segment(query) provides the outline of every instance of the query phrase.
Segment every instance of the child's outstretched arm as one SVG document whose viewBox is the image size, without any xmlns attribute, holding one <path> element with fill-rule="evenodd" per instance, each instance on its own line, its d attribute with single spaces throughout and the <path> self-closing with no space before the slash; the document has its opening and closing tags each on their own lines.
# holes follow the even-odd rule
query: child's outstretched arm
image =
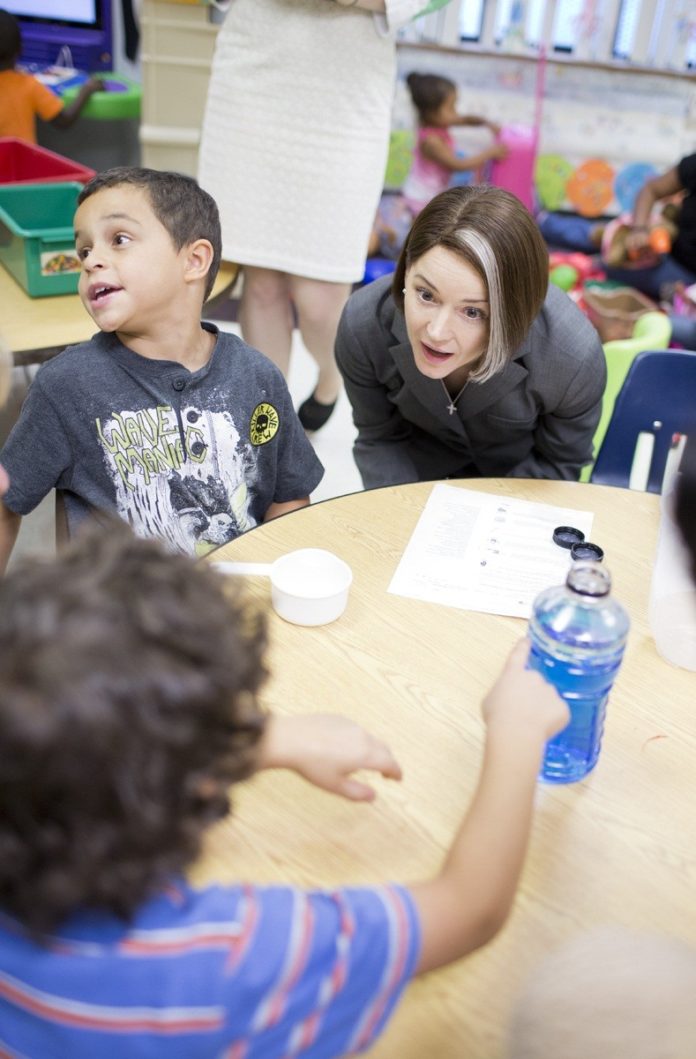
<svg viewBox="0 0 696 1059">
<path fill-rule="evenodd" d="M 421 973 L 462 957 L 491 939 L 503 925 L 512 903 L 525 856 L 531 826 L 534 794 L 545 743 L 569 722 L 566 704 L 539 674 L 525 669 L 530 643 L 525 639 L 514 648 L 500 676 L 483 703 L 483 713 L 487 728 L 484 756 L 478 785 L 471 804 L 438 876 L 430 881 L 409 887 L 420 912 L 422 947 L 417 973 Z"/>
<path fill-rule="evenodd" d="M 372 801 L 375 796 L 374 788 L 354 778 L 351 773 L 359 769 L 367 769 L 378 772 L 387 778 L 401 779 L 401 769 L 388 746 L 374 737 L 359 725 L 342 716 L 329 714 L 309 714 L 295 717 L 271 716 L 268 720 L 260 752 L 259 768 L 291 768 L 317 786 L 356 801 Z"/>
<path fill-rule="evenodd" d="M 83 108 L 94 93 L 104 89 L 104 81 L 98 78 L 92 77 L 82 85 L 74 99 L 61 110 L 50 123 L 61 129 L 69 128 L 75 122 Z"/>
<path fill-rule="evenodd" d="M 478 168 L 490 160 L 506 158 L 509 152 L 508 147 L 500 143 L 493 144 L 476 155 L 462 158 L 455 154 L 438 136 L 426 136 L 419 145 L 419 150 L 427 158 L 454 172 L 467 171 Z"/>
<path fill-rule="evenodd" d="M 475 127 L 485 126 L 494 135 L 498 135 L 501 129 L 500 125 L 483 117 L 474 115 L 460 115 L 456 123 L 454 123 L 460 126 Z"/>
</svg>

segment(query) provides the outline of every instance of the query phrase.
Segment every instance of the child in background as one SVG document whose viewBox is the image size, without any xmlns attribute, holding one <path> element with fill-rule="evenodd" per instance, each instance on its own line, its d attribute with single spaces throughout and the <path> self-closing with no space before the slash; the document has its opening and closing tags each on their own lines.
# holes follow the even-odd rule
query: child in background
<svg viewBox="0 0 696 1059">
<path fill-rule="evenodd" d="M 412 72 L 406 78 L 418 119 L 418 129 L 412 166 L 399 196 L 383 196 L 367 256 L 378 253 L 389 258 L 397 258 L 413 220 L 435 195 L 446 189 L 455 173 L 476 170 L 490 160 L 505 158 L 509 152 L 504 144 L 495 143 L 474 156 L 461 157 L 456 154 L 454 138 L 450 130 L 454 126 L 486 126 L 494 136 L 499 133 L 499 126 L 482 117 L 457 114 L 457 88 L 454 82 L 442 76 Z"/>
<path fill-rule="evenodd" d="M 66 106 L 57 95 L 31 75 L 15 68 L 21 54 L 21 36 L 19 24 L 16 18 L 4 9 L 0 9 L 0 137 L 13 137 L 32 143 L 36 143 L 36 116 L 64 130 L 72 125 L 91 96 L 104 87 L 103 81 L 97 78 L 91 78 L 83 84 L 72 102 Z"/>
<path fill-rule="evenodd" d="M 90 341 L 68 348 L 40 368 L 0 458 L 10 475 L 11 485 L 0 507 L 0 572 L 6 565 L 22 519 L 54 488 L 62 492 L 70 535 L 85 518 L 109 511 L 127 521 L 139 536 L 160 536 L 176 549 L 200 555 L 268 519 L 307 504 L 324 471 L 295 413 L 283 375 L 268 359 L 236 337 L 201 321 L 201 309 L 213 285 L 222 252 L 217 204 L 192 178 L 177 173 L 122 167 L 98 175 L 80 191 L 75 219 L 77 253 L 83 265 L 78 287 L 84 306 L 100 330 Z"/>
<path fill-rule="evenodd" d="M 233 595 L 213 569 L 134 536 L 116 523 L 108 533 L 87 533 L 53 560 L 18 567 L 0 583 L 0 968 L 0 1035 L 4 1055 L 186 1059 L 221 1056 L 269 1059 L 305 1054 L 320 1059 L 362 1051 L 381 1032 L 410 977 L 457 959 L 486 943 L 501 928 L 512 903 L 526 850 L 543 744 L 569 720 L 565 704 L 539 674 L 525 669 L 529 643 L 520 641 L 483 705 L 487 731 L 481 775 L 473 800 L 441 869 L 429 880 L 407 887 L 391 884 L 306 891 L 287 885 L 236 884 L 193 889 L 182 877 L 199 852 L 205 830 L 229 811 L 229 786 L 262 768 L 292 768 L 324 790 L 369 802 L 375 791 L 351 773 L 365 767 L 397 781 L 402 773 L 389 748 L 349 720 L 335 715 L 264 716 L 257 699 L 266 671 L 264 622 Z"/>
<path fill-rule="evenodd" d="M 462 158 L 456 154 L 454 140 L 450 128 L 456 126 L 484 126 L 497 136 L 500 126 L 481 117 L 457 114 L 457 86 L 449 79 L 435 75 L 414 73 L 408 75 L 407 82 L 418 117 L 418 129 L 413 164 L 401 192 L 415 217 L 434 196 L 447 188 L 454 173 L 476 170 L 490 160 L 506 158 L 509 149 L 503 144 L 495 143 L 478 154 Z"/>
</svg>

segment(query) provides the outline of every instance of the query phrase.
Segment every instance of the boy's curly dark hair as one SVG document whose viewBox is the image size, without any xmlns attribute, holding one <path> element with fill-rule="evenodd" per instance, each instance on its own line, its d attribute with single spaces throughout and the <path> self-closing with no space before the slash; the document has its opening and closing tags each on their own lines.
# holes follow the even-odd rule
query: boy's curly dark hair
<svg viewBox="0 0 696 1059">
<path fill-rule="evenodd" d="M 121 523 L 74 541 L 58 558 L 20 567 L 0 584 L 0 906 L 37 933 L 51 930 L 77 908 L 107 909 L 127 919 L 141 902 L 197 857 L 204 829 L 229 810 L 228 785 L 252 773 L 265 720 L 255 696 L 266 675 L 263 660 L 266 642 L 265 620 L 224 588 L 218 574 L 186 557 L 169 554 L 156 542 L 136 539 Z"/>
</svg>

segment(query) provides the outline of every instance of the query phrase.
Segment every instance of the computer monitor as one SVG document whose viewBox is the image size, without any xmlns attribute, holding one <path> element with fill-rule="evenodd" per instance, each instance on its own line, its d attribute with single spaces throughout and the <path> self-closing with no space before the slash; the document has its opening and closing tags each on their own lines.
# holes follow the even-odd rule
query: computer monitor
<svg viewBox="0 0 696 1059">
<path fill-rule="evenodd" d="M 111 0 L 1 0 L 0 4 L 19 19 L 22 36 L 21 62 L 29 64 L 51 65 L 57 62 L 64 48 L 68 48 L 73 66 L 86 72 L 113 69 Z"/>
</svg>

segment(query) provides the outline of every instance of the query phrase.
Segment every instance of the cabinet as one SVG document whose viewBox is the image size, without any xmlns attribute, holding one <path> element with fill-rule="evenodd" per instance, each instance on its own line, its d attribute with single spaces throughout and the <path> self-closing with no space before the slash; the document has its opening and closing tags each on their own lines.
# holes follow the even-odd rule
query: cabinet
<svg viewBox="0 0 696 1059">
<path fill-rule="evenodd" d="M 218 26 L 210 21 L 210 7 L 169 0 L 143 0 L 141 15 L 142 108 L 140 134 L 142 164 L 150 168 L 175 170 L 195 177 L 197 173 L 198 151 L 211 65 Z"/>
</svg>

